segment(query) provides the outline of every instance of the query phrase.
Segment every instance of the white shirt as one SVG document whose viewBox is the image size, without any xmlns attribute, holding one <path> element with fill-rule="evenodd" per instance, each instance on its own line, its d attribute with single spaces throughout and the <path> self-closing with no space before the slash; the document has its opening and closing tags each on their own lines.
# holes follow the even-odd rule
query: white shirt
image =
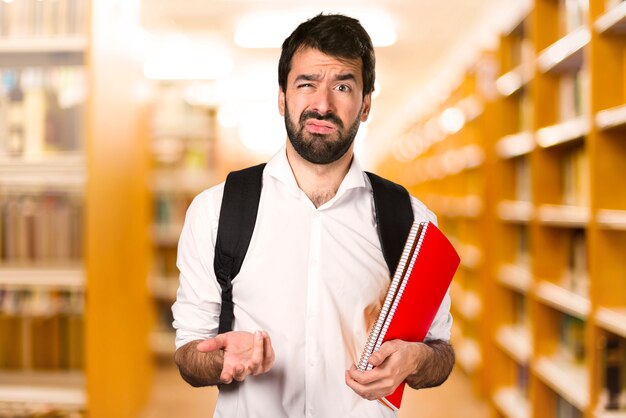
<svg viewBox="0 0 626 418">
<path fill-rule="evenodd" d="M 376 227 L 371 185 L 355 158 L 335 197 L 317 209 L 297 184 L 283 149 L 264 167 L 263 186 L 256 225 L 249 248 L 240 272 L 233 281 L 234 330 L 268 330 L 275 352 L 275 363 L 268 373 L 247 378 L 244 382 L 224 386 L 220 391 L 215 416 L 232 418 L 239 417 L 308 417 L 394 417 L 395 413 L 378 402 L 361 399 L 345 383 L 345 370 L 357 362 L 390 281 L 390 275 L 382 253 Z M 213 252 L 223 189 L 221 184 L 199 194 L 189 207 L 179 243 L 177 264 L 180 271 L 180 283 L 173 309 L 177 348 L 191 341 L 216 336 L 218 327 L 222 292 L 213 271 Z M 452 319 L 449 312 L 450 300 L 447 294 L 426 338 L 449 340 Z M 415 219 L 435 222 L 435 217 L 418 199 L 412 198 Z"/>
</svg>

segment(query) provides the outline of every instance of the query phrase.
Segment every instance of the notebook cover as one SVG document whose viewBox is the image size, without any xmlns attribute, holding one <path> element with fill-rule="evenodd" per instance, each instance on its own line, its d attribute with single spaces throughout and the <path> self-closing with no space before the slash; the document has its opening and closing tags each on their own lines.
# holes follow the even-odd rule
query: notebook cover
<svg viewBox="0 0 626 418">
<path fill-rule="evenodd" d="M 404 291 L 382 342 L 397 339 L 405 341 L 418 342 L 423 341 L 433 321 L 460 262 L 460 258 L 450 242 L 436 226 L 429 222 L 424 238 L 407 281 Z M 380 401 L 394 409 L 399 409 L 405 384 L 403 381 L 392 394 Z"/>
</svg>

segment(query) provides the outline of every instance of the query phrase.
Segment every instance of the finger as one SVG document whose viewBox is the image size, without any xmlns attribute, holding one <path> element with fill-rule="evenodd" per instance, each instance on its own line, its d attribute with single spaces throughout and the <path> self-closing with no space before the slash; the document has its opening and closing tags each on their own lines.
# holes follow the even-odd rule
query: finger
<svg viewBox="0 0 626 418">
<path fill-rule="evenodd" d="M 270 370 L 273 365 L 275 359 L 275 355 L 273 347 L 269 335 L 266 331 L 262 331 L 263 339 L 263 365 L 262 363 L 263 372 Z"/>
<path fill-rule="evenodd" d="M 260 331 L 256 331 L 254 334 L 253 347 L 252 353 L 248 365 L 249 373 L 253 375 L 259 374 L 261 371 L 262 362 L 263 360 L 264 338 Z"/>
<path fill-rule="evenodd" d="M 237 381 L 242 382 L 246 378 L 249 373 L 247 371 L 245 366 L 241 364 L 239 364 L 234 367 L 233 375 L 233 379 Z"/>
<path fill-rule="evenodd" d="M 381 345 L 379 349 L 371 355 L 368 362 L 375 367 L 380 365 L 396 350 L 395 345 L 392 341 L 387 341 Z"/>
<path fill-rule="evenodd" d="M 233 378 L 232 372 L 228 370 L 224 369 L 223 369 L 221 374 L 220 375 L 220 381 L 225 384 L 228 384 L 232 382 Z"/>
<path fill-rule="evenodd" d="M 375 393 L 365 386 L 353 379 L 349 369 L 345 374 L 345 381 L 347 386 L 351 388 L 354 392 L 364 399 L 371 400 L 377 399 Z"/>
<path fill-rule="evenodd" d="M 226 339 L 223 334 L 218 334 L 216 337 L 207 339 L 198 343 L 196 347 L 198 351 L 205 352 L 209 352 L 218 350 L 224 348 L 226 343 Z"/>
<path fill-rule="evenodd" d="M 352 380 L 353 380 L 361 385 L 366 385 L 370 384 L 374 382 L 380 378 L 379 373 L 376 369 L 369 370 L 364 372 L 358 369 L 353 365 L 352 365 L 348 372 Z"/>
</svg>

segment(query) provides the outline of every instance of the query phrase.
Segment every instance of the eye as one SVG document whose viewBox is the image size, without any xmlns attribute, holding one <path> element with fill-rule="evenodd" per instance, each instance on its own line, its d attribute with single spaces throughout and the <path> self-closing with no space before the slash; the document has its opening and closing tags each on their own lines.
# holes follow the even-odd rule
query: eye
<svg viewBox="0 0 626 418">
<path fill-rule="evenodd" d="M 349 85 L 345 84 L 340 84 L 335 87 L 336 90 L 342 92 L 349 92 L 351 91 L 351 87 Z"/>
<path fill-rule="evenodd" d="M 310 83 L 302 83 L 297 85 L 297 88 L 310 88 L 314 86 Z"/>
</svg>

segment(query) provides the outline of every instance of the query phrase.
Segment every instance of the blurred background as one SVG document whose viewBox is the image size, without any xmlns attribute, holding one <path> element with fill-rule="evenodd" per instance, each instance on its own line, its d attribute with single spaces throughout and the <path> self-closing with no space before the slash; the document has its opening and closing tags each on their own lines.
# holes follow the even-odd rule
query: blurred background
<svg viewBox="0 0 626 418">
<path fill-rule="evenodd" d="M 320 12 L 341 12 L 359 18 L 374 40 L 377 57 L 377 82 L 371 118 L 359 131 L 355 150 L 364 167 L 404 185 L 438 214 L 440 225 L 461 254 L 462 264 L 452 285 L 456 368 L 443 388 L 406 392 L 400 417 L 626 418 L 626 186 L 623 171 L 626 161 L 626 3 L 621 0 L 323 1 L 251 0 L 0 0 L 0 417 L 211 417 L 217 390 L 188 388 L 173 366 L 174 341 L 170 308 L 177 288 L 176 246 L 187 206 L 198 192 L 222 181 L 229 171 L 268 160 L 285 141 L 283 122 L 277 111 L 277 66 L 282 40 L 303 20 Z"/>
</svg>

